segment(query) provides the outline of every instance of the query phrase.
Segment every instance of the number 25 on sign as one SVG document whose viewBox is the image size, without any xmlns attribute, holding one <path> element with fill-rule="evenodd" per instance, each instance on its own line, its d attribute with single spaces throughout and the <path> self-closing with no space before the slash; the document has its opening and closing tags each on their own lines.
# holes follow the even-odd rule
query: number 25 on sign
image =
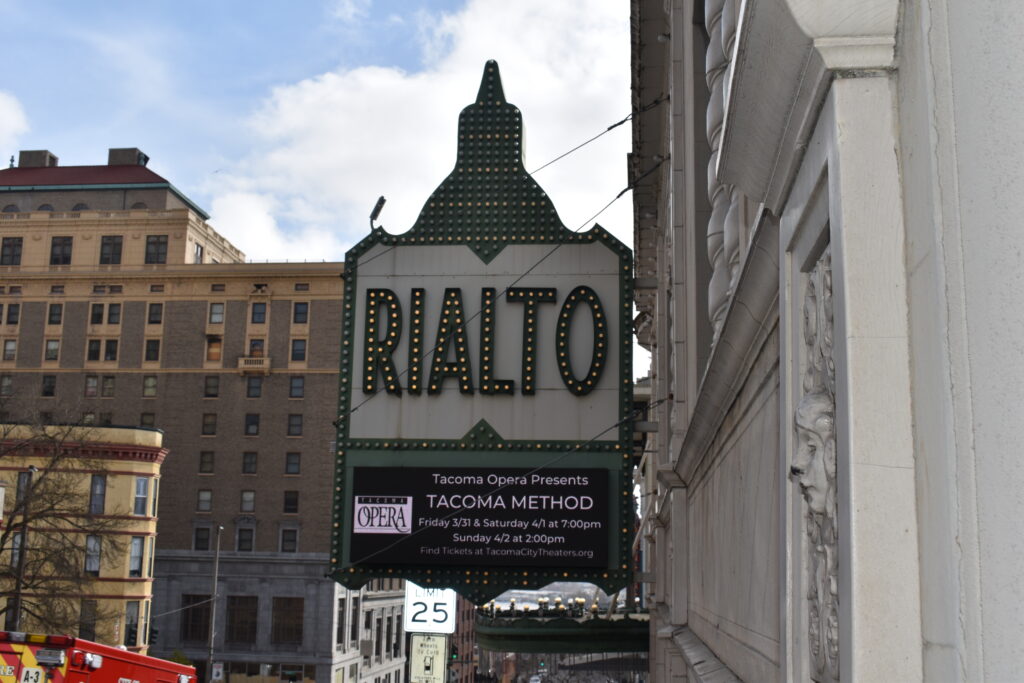
<svg viewBox="0 0 1024 683">
<path fill-rule="evenodd" d="M 454 633 L 456 624 L 456 592 L 450 589 L 424 588 L 406 580 L 404 607 L 404 630 L 409 633 L 428 633 L 449 634 Z"/>
</svg>

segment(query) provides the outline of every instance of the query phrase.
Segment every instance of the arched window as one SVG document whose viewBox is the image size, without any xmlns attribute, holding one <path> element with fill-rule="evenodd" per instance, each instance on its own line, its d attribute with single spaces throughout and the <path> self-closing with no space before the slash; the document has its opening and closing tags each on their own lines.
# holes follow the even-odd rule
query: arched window
<svg viewBox="0 0 1024 683">
<path fill-rule="evenodd" d="M 40 211 L 53 212 L 54 210 L 53 206 L 49 204 L 41 204 L 37 209 L 37 211 Z"/>
<path fill-rule="evenodd" d="M 87 204 L 83 203 L 78 203 L 72 207 L 72 211 L 78 211 L 89 210 L 89 206 Z"/>
<path fill-rule="evenodd" d="M 3 207 L 2 213 L 16 213 L 20 211 L 17 205 L 13 204 L 9 204 Z"/>
<path fill-rule="evenodd" d="M 130 208 L 133 210 L 144 210 L 148 209 L 147 205 L 143 202 L 135 202 Z"/>
</svg>

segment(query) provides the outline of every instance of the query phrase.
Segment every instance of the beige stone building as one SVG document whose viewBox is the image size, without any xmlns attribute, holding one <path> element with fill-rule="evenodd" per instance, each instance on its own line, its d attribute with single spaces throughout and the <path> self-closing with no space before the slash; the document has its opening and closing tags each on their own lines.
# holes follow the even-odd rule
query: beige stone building
<svg viewBox="0 0 1024 683">
<path fill-rule="evenodd" d="M 342 286 L 340 262 L 246 264 L 243 254 L 209 226 L 206 214 L 163 178 L 146 168 L 147 157 L 137 149 L 114 150 L 104 166 L 61 167 L 50 152 L 22 152 L 18 167 L 0 170 L 0 247 L 0 391 L 12 399 L 6 402 L 6 419 L 107 425 L 133 425 L 161 429 L 168 450 L 159 514 L 153 625 L 160 633 L 151 651 L 166 656 L 179 649 L 202 668 L 207 658 L 213 554 L 220 539 L 220 567 L 215 619 L 214 660 L 224 662 L 228 676 L 342 681 L 361 680 L 366 670 L 397 682 L 405 648 L 382 647 L 380 660 L 361 654 L 360 644 L 375 640 L 375 621 L 401 623 L 400 586 L 386 592 L 346 591 L 327 578 Z"/>
<path fill-rule="evenodd" d="M 45 619 L 66 618 L 68 623 L 78 623 L 81 637 L 145 654 L 152 611 L 153 581 L 161 466 L 167 454 L 161 432 L 154 429 L 0 424 L 0 482 L 6 493 L 3 509 L 3 561 L 15 571 L 0 578 L 0 593 L 6 596 L 5 629 L 12 629 L 19 594 L 25 605 L 18 630 L 32 632 L 48 631 Z M 18 563 L 25 548 L 24 564 Z"/>
</svg>

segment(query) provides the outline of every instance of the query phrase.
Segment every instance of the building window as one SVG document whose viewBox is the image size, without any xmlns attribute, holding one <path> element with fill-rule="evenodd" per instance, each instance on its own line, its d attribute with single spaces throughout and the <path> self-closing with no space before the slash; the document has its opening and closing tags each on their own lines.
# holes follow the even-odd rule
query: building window
<svg viewBox="0 0 1024 683">
<path fill-rule="evenodd" d="M 50 265 L 69 265 L 71 261 L 73 238 L 70 236 L 56 236 L 51 238 L 51 244 Z"/>
<path fill-rule="evenodd" d="M 240 508 L 240 512 L 251 513 L 255 511 L 255 491 L 251 490 L 241 490 Z"/>
<path fill-rule="evenodd" d="M 140 536 L 132 536 L 130 542 L 129 565 L 129 577 L 142 577 L 145 538 Z"/>
<path fill-rule="evenodd" d="M 7 305 L 7 314 L 6 323 L 9 325 L 15 325 L 19 323 L 20 317 L 20 304 L 14 303 Z"/>
<path fill-rule="evenodd" d="M 277 644 L 301 644 L 303 639 L 304 598 L 282 597 L 274 597 L 272 604 L 272 625 L 271 642 Z"/>
<path fill-rule="evenodd" d="M 105 340 L 104 349 L 104 361 L 117 361 L 118 340 L 109 340 Z"/>
<path fill-rule="evenodd" d="M 289 414 L 288 417 L 287 436 L 301 436 L 303 432 L 303 414 Z"/>
<path fill-rule="evenodd" d="M 217 430 L 217 413 L 205 413 L 202 417 L 202 435 L 215 435 Z"/>
<path fill-rule="evenodd" d="M 212 509 L 212 490 L 206 489 L 202 489 L 197 491 L 197 503 L 196 510 L 200 512 L 210 512 Z"/>
<path fill-rule="evenodd" d="M 104 514 L 105 504 L 106 484 L 106 476 L 101 474 L 93 474 L 91 478 L 89 510 L 89 514 Z"/>
<path fill-rule="evenodd" d="M 146 516 L 149 493 L 149 477 L 137 476 L 135 479 L 135 491 L 133 515 Z"/>
<path fill-rule="evenodd" d="M 262 302 L 254 302 L 251 306 L 251 323 L 256 324 L 262 324 L 266 322 L 266 316 L 267 304 Z"/>
<path fill-rule="evenodd" d="M 155 413 L 148 412 L 140 413 L 140 418 L 139 423 L 140 427 L 151 428 L 155 427 Z"/>
<path fill-rule="evenodd" d="M 103 323 L 104 311 L 104 305 L 101 303 L 95 303 L 91 305 L 90 316 L 90 324 L 97 325 Z"/>
<path fill-rule="evenodd" d="M 345 635 L 346 631 L 345 626 L 345 622 L 347 614 L 346 609 L 346 599 L 343 597 L 339 597 L 337 603 L 337 613 L 335 641 L 337 650 L 343 650 L 345 641 Z"/>
<path fill-rule="evenodd" d="M 251 376 L 247 378 L 247 385 L 246 394 L 248 398 L 257 398 L 261 397 L 263 378 L 258 376 Z"/>
<path fill-rule="evenodd" d="M 64 285 L 60 285 L 54 284 L 56 285 L 51 285 L 50 292 L 51 295 L 62 295 L 65 293 L 65 289 Z"/>
<path fill-rule="evenodd" d="M 98 418 L 98 424 L 101 426 L 111 426 L 113 423 L 113 416 L 111 412 L 100 412 Z"/>
<path fill-rule="evenodd" d="M 297 514 L 299 510 L 299 492 L 295 490 L 283 491 L 283 512 L 287 514 Z"/>
<path fill-rule="evenodd" d="M 350 643 L 354 645 L 358 642 L 359 632 L 360 598 L 357 596 L 353 596 L 351 607 L 351 617 L 349 621 L 350 629 L 349 637 Z"/>
<path fill-rule="evenodd" d="M 72 208 L 72 212 L 78 212 L 82 211 L 89 210 L 89 206 L 85 203 L 76 203 Z"/>
<path fill-rule="evenodd" d="M 308 324 L 308 316 L 309 302 L 293 302 L 293 324 Z"/>
<path fill-rule="evenodd" d="M 214 451 L 200 451 L 199 456 L 199 462 L 198 471 L 201 473 L 214 473 L 215 455 Z"/>
<path fill-rule="evenodd" d="M 78 630 L 78 637 L 88 640 L 95 641 L 96 637 L 97 605 L 97 600 L 89 599 L 82 599 L 80 603 L 79 625 Z"/>
<path fill-rule="evenodd" d="M 280 552 L 288 552 L 292 553 L 297 552 L 298 540 L 298 529 L 281 529 L 280 546 Z"/>
<path fill-rule="evenodd" d="M 212 376 L 205 376 L 204 385 L 204 397 L 210 398 L 219 396 L 219 376 L 214 375 Z"/>
<path fill-rule="evenodd" d="M 250 528 L 238 528 L 236 535 L 236 550 L 242 552 L 252 552 L 254 549 L 254 529 Z"/>
<path fill-rule="evenodd" d="M 55 397 L 57 379 L 56 375 L 43 375 L 42 378 L 41 395 L 44 397 Z"/>
<path fill-rule="evenodd" d="M 9 375 L 0 375 L 0 396 L 5 397 L 10 397 L 13 393 L 13 376 Z"/>
<path fill-rule="evenodd" d="M 289 397 L 291 398 L 304 398 L 304 376 L 290 376 Z"/>
<path fill-rule="evenodd" d="M 168 235 L 150 235 L 146 236 L 145 264 L 166 264 L 167 260 L 168 244 Z"/>
<path fill-rule="evenodd" d="M 203 263 L 204 252 L 204 248 L 200 243 L 196 243 L 194 247 L 194 263 L 199 264 Z"/>
<path fill-rule="evenodd" d="M 232 596 L 228 595 L 227 600 L 226 633 L 226 641 L 232 643 L 255 643 L 257 638 L 257 626 L 259 622 L 258 609 L 258 596 Z"/>
<path fill-rule="evenodd" d="M 6 361 L 12 361 L 16 359 L 17 341 L 12 339 L 4 340 L 2 359 Z"/>
<path fill-rule="evenodd" d="M 111 376 L 103 376 L 101 380 L 101 396 L 105 398 L 112 398 L 115 394 L 115 376 Z"/>
<path fill-rule="evenodd" d="M 94 340 L 88 340 L 87 345 L 87 361 L 100 361 L 101 341 L 93 339 Z"/>
<path fill-rule="evenodd" d="M 164 284 L 151 284 L 149 290 L 152 293 L 161 293 L 165 291 L 165 287 Z"/>
<path fill-rule="evenodd" d="M 160 353 L 160 339 L 148 339 L 145 341 L 144 360 L 150 362 L 159 361 Z"/>
<path fill-rule="evenodd" d="M 50 325 L 60 325 L 62 322 L 63 305 L 59 303 L 51 303 L 48 307 L 48 314 L 47 323 Z"/>
<path fill-rule="evenodd" d="M 242 474 L 257 474 L 257 452 L 243 452 L 242 457 Z"/>
<path fill-rule="evenodd" d="M 211 529 L 208 527 L 195 527 L 193 533 L 193 550 L 198 551 L 210 551 Z"/>
<path fill-rule="evenodd" d="M 182 594 L 181 599 L 182 614 L 181 618 L 180 639 L 184 641 L 199 642 L 204 643 L 208 640 L 211 603 L 210 595 Z"/>
<path fill-rule="evenodd" d="M 249 343 L 249 356 L 255 358 L 260 358 L 264 356 L 265 343 L 263 339 L 251 339 Z"/>
<path fill-rule="evenodd" d="M 155 397 L 157 393 L 157 376 L 153 375 L 148 375 L 143 377 L 143 391 L 142 393 L 143 397 Z"/>
<path fill-rule="evenodd" d="M 99 377 L 94 375 L 86 375 L 85 380 L 84 397 L 95 397 L 98 395 Z"/>
<path fill-rule="evenodd" d="M 162 324 L 163 303 L 151 303 L 148 305 L 147 322 L 149 324 Z"/>
<path fill-rule="evenodd" d="M 101 236 L 100 253 L 100 259 L 99 261 L 101 265 L 116 265 L 121 263 L 123 241 L 123 237 L 119 235 Z"/>
<path fill-rule="evenodd" d="M 101 563 L 101 537 L 98 535 L 87 535 L 86 540 L 85 565 L 84 568 L 85 573 L 92 576 L 99 576 Z"/>
<path fill-rule="evenodd" d="M 16 266 L 21 264 L 21 259 L 23 244 L 23 237 L 6 237 L 2 239 L 2 246 L 0 246 L 0 265 L 9 266 Z"/>
<path fill-rule="evenodd" d="M 95 284 L 92 291 L 95 294 L 105 294 L 107 290 L 107 286 L 103 284 Z"/>
<path fill-rule="evenodd" d="M 220 361 L 222 357 L 222 341 L 220 338 L 212 337 L 208 337 L 207 341 L 206 358 L 207 361 Z"/>
<path fill-rule="evenodd" d="M 125 630 L 124 645 L 127 647 L 132 647 L 137 645 L 139 641 L 139 613 L 140 601 L 126 601 L 125 618 Z"/>
<path fill-rule="evenodd" d="M 300 474 L 301 468 L 301 454 L 298 452 L 286 452 L 285 470 L 285 474 L 290 474 L 295 475 Z"/>
<path fill-rule="evenodd" d="M 309 291 L 310 288 L 309 283 L 296 283 L 294 286 L 295 291 Z"/>
<path fill-rule="evenodd" d="M 59 359 L 60 340 L 45 340 L 44 360 L 49 361 L 55 361 Z"/>
<path fill-rule="evenodd" d="M 306 339 L 293 339 L 291 342 L 291 361 L 304 362 L 306 359 Z"/>
<path fill-rule="evenodd" d="M 211 303 L 209 306 L 209 317 L 208 319 L 210 324 L 223 324 L 224 320 L 225 303 Z"/>
<path fill-rule="evenodd" d="M 245 414 L 245 419 L 244 434 L 247 436 L 254 436 L 259 434 L 260 418 L 260 414 L 250 414 Z"/>
<path fill-rule="evenodd" d="M 108 305 L 107 318 L 107 324 L 120 324 L 121 308 L 121 304 L 117 303 L 112 303 Z"/>
</svg>

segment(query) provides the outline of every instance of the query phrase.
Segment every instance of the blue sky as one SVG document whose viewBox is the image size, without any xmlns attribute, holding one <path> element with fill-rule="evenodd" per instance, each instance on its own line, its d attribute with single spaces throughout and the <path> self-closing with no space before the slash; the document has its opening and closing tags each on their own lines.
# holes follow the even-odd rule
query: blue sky
<svg viewBox="0 0 1024 683">
<path fill-rule="evenodd" d="M 380 221 L 391 233 L 408 230 L 431 191 L 447 176 L 454 161 L 457 115 L 475 96 L 485 60 L 498 59 L 508 100 L 524 112 L 526 168 L 535 169 L 629 114 L 629 0 L 136 0 L 132 1 L 0 0 L 4 30 L 0 53 L 5 69 L 0 85 L 0 162 L 23 149 L 50 149 L 64 165 L 104 164 L 109 147 L 139 147 L 152 158 L 149 165 L 211 214 L 212 225 L 254 260 L 342 260 L 346 249 L 367 233 L 369 213 L 381 193 L 389 199 Z M 590 228 L 593 215 L 626 187 L 630 126 L 622 125 L 577 153 L 535 174 L 570 230 Z M 600 216 L 599 223 L 632 246 L 631 199 L 628 192 Z M 647 375 L 650 355 L 634 344 L 634 376 Z"/>
<path fill-rule="evenodd" d="M 0 152 L 5 160 L 21 149 L 50 149 L 64 165 L 104 164 L 108 147 L 139 147 L 151 157 L 150 165 L 211 214 L 211 224 L 254 260 L 342 260 L 345 250 L 366 233 L 369 211 L 380 194 L 389 199 L 380 221 L 390 232 L 403 232 L 412 225 L 424 201 L 449 172 L 454 161 L 457 113 L 474 98 L 485 60 L 499 60 L 507 98 L 524 112 L 526 168 L 534 169 L 629 114 L 629 2 L 625 0 L 297 0 L 290 2 L 211 0 L 70 2 L 53 0 L 0 0 L 5 30 L 0 53 L 7 68 L 0 84 Z M 570 229 L 592 226 L 591 217 L 625 187 L 631 127 L 624 124 L 577 153 L 535 174 Z M 632 245 L 630 198 L 627 193 L 599 218 L 599 223 Z"/>
</svg>

